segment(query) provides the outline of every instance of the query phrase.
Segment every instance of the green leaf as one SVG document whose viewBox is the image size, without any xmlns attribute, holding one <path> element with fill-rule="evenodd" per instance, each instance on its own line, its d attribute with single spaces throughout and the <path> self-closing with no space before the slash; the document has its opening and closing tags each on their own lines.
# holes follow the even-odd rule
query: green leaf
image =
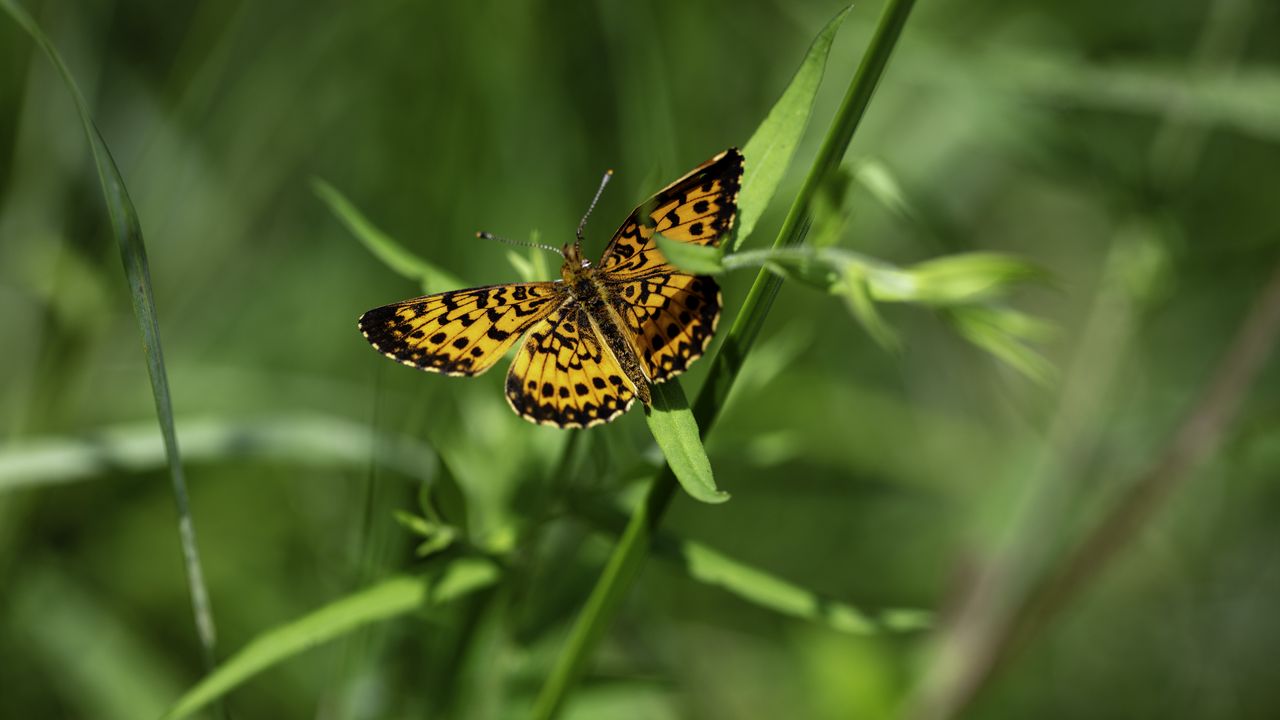
<svg viewBox="0 0 1280 720">
<path fill-rule="evenodd" d="M 418 557 L 426 557 L 448 548 L 458 538 L 458 531 L 454 527 L 403 511 L 398 510 L 392 513 L 397 522 L 407 530 L 423 539 L 416 548 L 415 553 Z"/>
<path fill-rule="evenodd" d="M 1014 257 L 997 253 L 975 252 L 943 257 L 920 263 L 907 269 L 868 274 L 870 292 L 874 298 L 881 301 L 914 302 L 932 305 L 946 305 L 977 302 L 1002 296 L 1015 284 L 1029 279 L 1044 278 L 1046 274 L 1034 265 Z"/>
<path fill-rule="evenodd" d="M 847 272 L 834 289 L 844 300 L 851 313 L 873 339 L 882 347 L 888 350 L 897 350 L 901 344 L 896 334 L 881 317 L 868 293 L 865 280 L 854 272 Z"/>
<path fill-rule="evenodd" d="M 863 158 L 856 163 L 853 175 L 857 182 L 867 189 L 872 196 L 889 210 L 904 219 L 920 223 L 920 215 L 911 203 L 894 175 L 884 163 L 874 158 Z"/>
<path fill-rule="evenodd" d="M 421 577 L 397 576 L 333 602 L 291 622 L 261 634 L 194 686 L 175 703 L 163 717 L 168 720 L 186 717 L 263 671 L 300 653 L 351 632 L 365 625 L 401 615 L 430 603 L 445 603 L 493 583 L 499 577 L 496 568 L 489 562 L 476 559 L 460 559 L 451 564 L 434 584 Z"/>
<path fill-rule="evenodd" d="M 513 249 L 506 250 L 506 258 L 515 270 L 519 279 L 523 282 L 531 282 L 537 280 L 545 280 L 545 277 L 536 277 L 533 264 L 530 259 Z"/>
<path fill-rule="evenodd" d="M 713 475 L 711 465 L 700 437 L 697 423 L 677 379 L 673 378 L 664 382 L 651 385 L 652 405 L 646 408 L 646 417 L 650 430 L 677 479 L 688 494 L 697 500 L 708 503 L 723 503 L 731 497 L 728 493 L 718 490 Z"/>
<path fill-rule="evenodd" d="M 751 267 L 764 268 L 780 277 L 801 282 L 827 292 L 833 292 L 854 255 L 846 251 L 831 249 L 820 250 L 809 247 L 791 248 L 775 248 L 745 251 L 724 256 L 721 262 L 725 270 L 734 270 Z"/>
<path fill-rule="evenodd" d="M 993 355 L 1038 384 L 1048 386 L 1057 378 L 1057 370 L 1051 363 L 1020 340 L 1018 333 L 1036 332 L 1043 333 L 1049 332 L 1043 323 L 1020 313 L 981 307 L 954 307 L 948 309 L 945 316 L 961 336 L 970 342 Z"/>
<path fill-rule="evenodd" d="M 721 260 L 721 250 L 715 247 L 695 245 L 669 239 L 657 232 L 655 238 L 658 248 L 667 261 L 681 269 L 694 274 L 707 275 L 718 274 L 724 270 Z"/>
<path fill-rule="evenodd" d="M 312 178 L 311 184 L 314 192 L 329 208 L 336 218 L 373 254 L 393 271 L 420 284 L 426 292 L 438 292 L 442 290 L 466 287 L 465 283 L 452 274 L 425 260 L 410 251 L 367 219 L 352 203 L 335 188 L 320 178 Z"/>
<path fill-rule="evenodd" d="M 103 137 L 93 121 L 86 102 L 60 55 L 30 15 L 12 0 L 0 0 L 0 5 L 28 34 L 44 52 L 59 73 L 74 103 L 88 141 L 109 216 L 112 233 L 119 247 L 135 316 L 140 330 L 155 407 L 161 431 L 179 522 L 179 535 L 195 622 L 207 665 L 212 663 L 216 631 L 203 576 L 189 504 L 185 476 L 179 453 L 171 400 L 142 229 L 122 176 Z"/>
<path fill-rule="evenodd" d="M 907 631 L 927 628 L 933 619 L 928 611 L 910 608 L 869 611 L 829 598 L 761 568 L 747 564 L 704 544 L 659 530 L 653 540 L 654 555 L 679 566 L 694 580 L 720 588 L 758 606 L 786 615 L 825 625 L 839 631 L 857 634 L 871 634 L 886 631 Z M 573 511 L 596 529 L 616 535 L 626 526 L 626 516 L 619 510 L 607 504 L 587 502 L 573 504 Z"/>
<path fill-rule="evenodd" d="M 739 219 L 736 235 L 729 248 L 736 251 L 751 233 L 778 188 L 807 125 L 835 35 L 850 10 L 851 4 L 835 16 L 816 36 L 791 82 L 744 147 L 744 177 L 739 196 Z"/>
<path fill-rule="evenodd" d="M 825 625 L 839 631 L 861 635 L 875 634 L 887 630 L 899 631 L 922 630 L 931 624 L 931 615 L 924 611 L 909 609 L 895 609 L 881 614 L 864 611 L 849 604 L 836 601 L 763 570 L 738 561 L 708 546 L 693 542 L 673 539 L 662 533 L 655 542 L 655 554 L 681 563 L 689 576 L 702 583 L 719 587 L 747 601 L 778 613 Z"/>
</svg>

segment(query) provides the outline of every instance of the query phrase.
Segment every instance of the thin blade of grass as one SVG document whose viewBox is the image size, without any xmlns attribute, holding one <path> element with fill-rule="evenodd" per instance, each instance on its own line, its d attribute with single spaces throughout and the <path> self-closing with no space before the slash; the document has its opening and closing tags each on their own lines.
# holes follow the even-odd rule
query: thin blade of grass
<svg viewBox="0 0 1280 720">
<path fill-rule="evenodd" d="M 725 502 L 730 498 L 729 494 L 717 488 L 710 463 L 699 435 L 697 423 L 677 379 L 673 378 L 663 383 L 651 385 L 652 405 L 645 409 L 646 421 L 658 445 L 680 484 L 690 496 L 702 502 L 714 504 Z"/>
<path fill-rule="evenodd" d="M 413 253 L 370 221 L 338 190 L 322 179 L 312 177 L 313 192 L 323 201 L 338 220 L 376 257 L 395 272 L 420 284 L 425 292 L 438 292 L 442 290 L 466 287 L 465 283 L 455 276 Z"/>
<path fill-rule="evenodd" d="M 739 216 L 737 232 L 729 248 L 736 251 L 751 233 L 778 187 L 806 128 L 836 32 L 852 8 L 851 4 L 835 16 L 816 36 L 799 68 L 779 99 L 744 147 L 744 176 L 739 197 Z"/>
<path fill-rule="evenodd" d="M 823 625 L 842 632 L 859 635 L 870 635 L 885 631 L 914 631 L 928 628 L 933 620 L 927 611 L 897 608 L 877 613 L 862 610 L 849 604 L 833 600 L 764 570 L 741 562 L 705 545 L 660 535 L 654 549 L 656 555 L 680 564 L 692 579 L 720 588 L 751 603 L 778 613 Z"/>
<path fill-rule="evenodd" d="M 179 536 L 194 618 L 206 667 L 212 667 L 215 655 L 216 629 L 202 572 L 184 472 L 179 453 L 170 393 L 160 340 L 160 334 L 141 225 L 122 177 L 103 137 L 93 121 L 86 102 L 59 53 L 31 16 L 12 0 L 0 0 L 0 6 L 37 44 L 56 68 L 73 100 L 87 138 L 97 171 L 113 234 L 119 247 L 135 315 L 141 332 L 152 391 L 163 440 L 179 523 Z"/>
<path fill-rule="evenodd" d="M 440 463 L 430 445 L 406 436 L 378 433 L 361 424 L 342 418 L 316 414 L 290 414 L 273 417 L 245 418 L 184 418 L 177 435 L 186 461 L 198 463 L 244 459 L 291 463 L 308 467 L 367 467 L 371 455 L 377 450 L 380 464 L 402 475 L 428 483 L 436 479 Z M 22 489 L 78 482 L 123 472 L 146 472 L 164 467 L 166 460 L 164 445 L 151 428 L 134 424 L 105 428 L 80 436 L 55 436 L 15 440 L 0 449 L 0 495 Z"/>
<path fill-rule="evenodd" d="M 913 608 L 891 608 L 875 611 L 862 609 L 827 597 L 768 571 L 729 556 L 707 545 L 659 530 L 653 544 L 653 555 L 679 567 L 693 580 L 720 588 L 750 603 L 777 613 L 823 625 L 849 634 L 868 635 L 884 632 L 906 632 L 926 629 L 932 625 L 932 612 Z M 596 529 L 617 536 L 626 525 L 626 516 L 614 507 L 599 505 L 575 505 L 574 510 Z"/>
<path fill-rule="evenodd" d="M 442 576 L 433 583 L 422 577 L 395 576 L 363 590 L 330 603 L 300 618 L 261 634 L 183 695 L 163 716 L 163 720 L 176 720 L 190 715 L 266 669 L 309 649 L 337 638 L 369 624 L 398 616 L 429 604 L 442 604 L 492 585 L 498 578 L 498 571 L 490 562 L 477 559 L 460 559 L 451 564 Z"/>
</svg>

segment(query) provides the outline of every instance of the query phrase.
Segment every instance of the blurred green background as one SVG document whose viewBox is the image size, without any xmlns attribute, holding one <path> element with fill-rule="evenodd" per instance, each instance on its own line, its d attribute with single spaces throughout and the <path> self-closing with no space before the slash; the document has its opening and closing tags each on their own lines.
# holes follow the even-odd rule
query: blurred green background
<svg viewBox="0 0 1280 720">
<path fill-rule="evenodd" d="M 468 381 L 417 373 L 372 353 L 354 327 L 363 310 L 421 293 L 359 245 L 311 189 L 320 177 L 409 249 L 474 285 L 521 279 L 508 247 L 474 239 L 475 230 L 564 243 L 606 167 L 618 171 L 587 231 L 592 257 L 636 202 L 718 150 L 745 142 L 786 85 L 814 35 L 842 6 L 836 2 L 430 3 L 25 2 L 69 63 L 120 166 L 143 224 L 199 541 L 223 659 L 257 635 L 395 572 L 430 569 L 464 548 L 425 561 L 393 511 L 416 512 L 426 482 L 475 548 L 504 558 L 503 582 L 447 606 L 419 611 L 289 659 L 228 696 L 231 717 L 524 717 L 612 543 L 572 514 L 544 514 L 548 492 L 601 501 L 632 497 L 659 458 L 639 411 L 589 433 L 566 470 L 559 457 L 569 434 L 520 421 L 501 398 L 502 370 Z M 875 164 L 909 205 L 894 209 L 867 183 L 853 183 L 842 245 L 899 264 L 972 249 L 1013 253 L 1048 268 L 1054 283 L 1020 293 L 1013 305 L 1058 326 L 1038 348 L 1060 373 L 1038 385 L 963 340 L 937 313 L 907 306 L 883 309 L 905 344 L 897 355 L 876 345 L 833 297 L 787 284 L 706 448 L 731 502 L 714 507 L 679 498 L 664 528 L 822 595 L 872 612 L 893 607 L 955 613 L 972 579 L 1010 552 L 1038 572 L 1082 538 L 1163 451 L 1280 259 L 1280 6 L 1262 0 L 1081 2 L 919 1 L 847 158 L 850 170 Z M 0 474 L 0 717 L 155 718 L 203 674 L 139 334 L 91 159 L 66 87 L 15 23 L 0 20 Z M 1280 375 L 1272 362 L 1249 388 L 1217 454 L 1189 475 L 1114 552 L 1115 560 L 1004 662 L 960 713 L 975 717 L 1276 717 L 1280 590 Z M 954 629 L 859 634 L 773 611 L 651 559 L 568 710 L 576 718 L 896 717 L 918 707 Z M 769 243 L 875 26 L 881 2 L 856 6 L 840 32 L 798 161 L 747 247 Z M 725 278 L 726 329 L 752 278 L 743 272 Z M 703 360 L 683 382 L 692 394 L 707 371 Z"/>
</svg>

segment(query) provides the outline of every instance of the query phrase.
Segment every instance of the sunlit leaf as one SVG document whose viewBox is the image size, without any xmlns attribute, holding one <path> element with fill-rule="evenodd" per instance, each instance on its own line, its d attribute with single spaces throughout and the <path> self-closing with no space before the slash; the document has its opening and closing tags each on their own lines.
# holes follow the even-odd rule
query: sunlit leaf
<svg viewBox="0 0 1280 720">
<path fill-rule="evenodd" d="M 739 198 L 738 226 L 731 249 L 737 250 L 750 234 L 778 188 L 806 127 L 825 68 L 831 45 L 838 30 L 852 6 L 835 15 L 815 38 L 795 75 L 781 96 L 744 147 L 744 176 Z"/>
<path fill-rule="evenodd" d="M 886 350 L 896 350 L 901 346 L 897 335 L 882 318 L 867 290 L 865 281 L 860 275 L 850 272 L 845 275 L 841 281 L 834 286 L 834 291 L 841 296 L 850 312 L 874 340 Z"/>
<path fill-rule="evenodd" d="M 652 406 L 646 408 L 646 417 L 650 430 L 677 479 L 688 494 L 698 500 L 709 503 L 719 503 L 727 501 L 731 495 L 717 488 L 710 463 L 700 437 L 697 423 L 677 379 L 673 379 L 651 385 Z"/>
<path fill-rule="evenodd" d="M 915 302 L 933 305 L 944 305 L 975 302 L 1002 296 L 1013 286 L 1023 281 L 1045 277 L 1044 272 L 1030 263 L 1011 256 L 995 253 L 976 252 L 947 256 L 923 262 L 905 269 L 898 273 L 869 276 L 870 290 L 875 299 L 883 301 Z"/>
<path fill-rule="evenodd" d="M 720 261 L 721 252 L 718 248 L 709 246 L 700 246 L 669 239 L 657 233 L 655 237 L 658 248 L 662 253 L 666 260 L 677 267 L 690 273 L 706 275 L 718 274 L 724 269 Z"/>
<path fill-rule="evenodd" d="M 990 353 L 1030 379 L 1042 385 L 1049 385 L 1057 376 L 1056 368 L 1042 356 L 1023 342 L 1010 330 L 1001 326 L 1002 317 L 988 309 L 978 309 L 967 307 L 948 308 L 946 315 L 959 334 L 975 345 Z M 1025 324 L 1025 317 L 1010 316 L 1016 322 Z"/>
<path fill-rule="evenodd" d="M 291 622 L 260 634 L 184 694 L 163 717 L 167 720 L 175 720 L 189 715 L 265 670 L 305 651 L 344 635 L 370 623 L 386 620 L 407 613 L 428 603 L 445 603 L 492 584 L 498 578 L 497 569 L 487 561 L 475 559 L 458 559 L 434 583 L 419 577 L 397 576 L 335 601 Z"/>
</svg>

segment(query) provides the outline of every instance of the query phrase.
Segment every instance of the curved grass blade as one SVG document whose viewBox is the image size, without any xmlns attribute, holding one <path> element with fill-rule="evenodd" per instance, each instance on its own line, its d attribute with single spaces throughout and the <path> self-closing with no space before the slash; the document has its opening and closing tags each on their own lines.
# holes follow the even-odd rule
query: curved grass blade
<svg viewBox="0 0 1280 720">
<path fill-rule="evenodd" d="M 370 623 L 386 620 L 430 604 L 443 604 L 493 584 L 498 578 L 498 571 L 490 562 L 477 559 L 461 559 L 451 564 L 442 576 L 433 583 L 422 577 L 396 576 L 331 603 L 289 623 L 261 634 L 188 691 L 163 715 L 163 720 L 175 720 L 188 716 L 266 669 L 309 649 L 332 640 Z"/>
<path fill-rule="evenodd" d="M 852 8 L 851 4 L 835 16 L 816 36 L 796 73 L 779 99 L 744 147 L 744 175 L 739 196 L 739 218 L 737 232 L 729 246 L 729 250 L 737 250 L 751 233 L 778 187 L 806 128 L 836 32 Z"/>
<path fill-rule="evenodd" d="M 311 183 L 314 192 L 329 208 L 338 220 L 376 257 L 395 272 L 420 284 L 425 292 L 437 292 L 447 289 L 463 287 L 467 285 L 450 273 L 423 259 L 410 251 L 367 219 L 346 197 L 330 184 L 319 178 L 312 178 Z"/>
<path fill-rule="evenodd" d="M 866 610 L 829 598 L 768 571 L 733 558 L 707 545 L 659 530 L 654 537 L 653 555 L 680 567 L 691 579 L 720 588 L 757 606 L 788 616 L 827 626 L 838 631 L 859 635 L 869 635 L 887 632 L 911 632 L 932 627 L 933 617 L 929 611 L 912 608 L 888 608 L 876 611 Z M 625 526 L 627 517 L 614 507 L 599 505 L 575 505 L 573 509 L 597 530 L 617 536 Z"/>
<path fill-rule="evenodd" d="M 183 467 L 180 459 L 169 388 L 161 347 L 159 328 L 141 225 L 120 173 L 102 135 L 94 123 L 82 94 L 58 52 L 31 16 L 12 0 L 0 0 L 0 5 L 43 51 L 60 74 L 71 96 L 82 123 L 96 167 L 113 234 L 119 246 L 135 315 L 141 332 L 156 411 L 163 439 L 179 523 L 179 535 L 195 622 L 207 668 L 213 666 L 216 630 L 201 567 Z"/>
<path fill-rule="evenodd" d="M 678 380 L 673 378 L 664 382 L 651 385 L 652 405 L 645 408 L 646 420 L 653 435 L 677 479 L 688 494 L 699 501 L 714 504 L 728 501 L 729 494 L 717 488 L 710 463 L 699 435 L 698 426 Z"/>
</svg>

